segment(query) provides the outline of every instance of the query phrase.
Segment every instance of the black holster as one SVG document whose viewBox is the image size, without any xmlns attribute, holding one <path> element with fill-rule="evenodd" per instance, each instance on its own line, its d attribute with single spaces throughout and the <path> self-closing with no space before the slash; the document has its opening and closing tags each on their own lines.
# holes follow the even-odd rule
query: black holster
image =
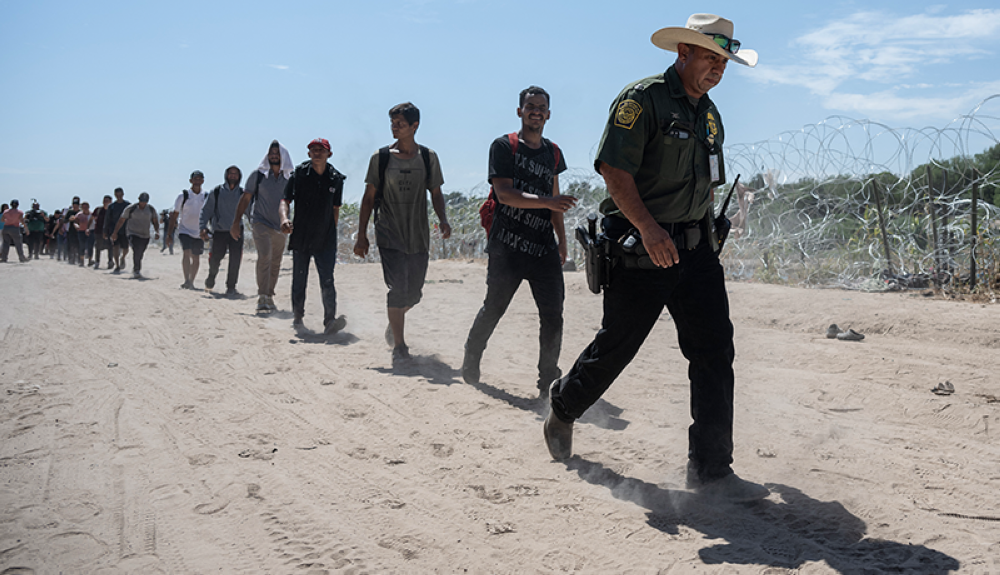
<svg viewBox="0 0 1000 575">
<path fill-rule="evenodd" d="M 610 247 L 612 243 L 605 234 L 596 232 L 596 215 L 592 214 L 589 217 L 589 231 L 579 226 L 575 230 L 576 238 L 582 245 L 584 249 L 584 266 L 587 278 L 588 287 L 592 293 L 598 294 L 609 285 L 612 262 L 610 255 Z"/>
</svg>

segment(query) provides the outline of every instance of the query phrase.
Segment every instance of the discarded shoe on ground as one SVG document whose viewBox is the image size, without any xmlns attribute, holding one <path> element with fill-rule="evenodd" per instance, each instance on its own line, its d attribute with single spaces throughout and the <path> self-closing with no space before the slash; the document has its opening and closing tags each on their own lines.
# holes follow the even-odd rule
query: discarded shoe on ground
<svg viewBox="0 0 1000 575">
<path fill-rule="evenodd" d="M 852 329 L 848 329 L 847 331 L 844 331 L 836 335 L 836 339 L 843 341 L 862 341 L 865 337 L 864 335 Z"/>
<path fill-rule="evenodd" d="M 839 327 L 835 324 L 831 324 L 828 328 L 826 333 L 826 337 L 830 339 L 836 339 L 839 334 L 841 333 Z"/>
<path fill-rule="evenodd" d="M 948 381 L 943 381 L 945 382 L 938 383 L 935 387 L 930 390 L 937 395 L 950 395 L 954 393 L 955 389 L 953 384 Z"/>
</svg>

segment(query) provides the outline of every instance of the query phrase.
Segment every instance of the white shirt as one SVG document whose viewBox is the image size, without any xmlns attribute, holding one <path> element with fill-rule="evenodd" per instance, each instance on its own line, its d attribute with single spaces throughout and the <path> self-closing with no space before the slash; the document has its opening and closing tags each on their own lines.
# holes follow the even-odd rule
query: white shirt
<svg viewBox="0 0 1000 575">
<path fill-rule="evenodd" d="M 200 233 L 199 226 L 199 219 L 208 194 L 203 190 L 197 194 L 190 190 L 186 190 L 188 198 L 184 203 L 184 193 L 182 192 L 175 201 L 173 212 L 179 212 L 177 228 L 178 234 L 184 234 L 194 237 L 198 237 Z"/>
</svg>

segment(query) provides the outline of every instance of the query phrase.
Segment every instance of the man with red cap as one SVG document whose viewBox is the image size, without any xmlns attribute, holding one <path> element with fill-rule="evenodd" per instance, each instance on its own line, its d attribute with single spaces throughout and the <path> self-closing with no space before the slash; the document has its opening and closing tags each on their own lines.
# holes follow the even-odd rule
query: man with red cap
<svg viewBox="0 0 1000 575">
<path fill-rule="evenodd" d="M 729 60 L 753 68 L 759 59 L 753 50 L 741 50 L 731 21 L 711 14 L 694 14 L 684 27 L 661 28 L 650 39 L 659 48 L 678 53 L 674 64 L 664 72 L 628 85 L 613 103 L 594 164 L 603 177 L 610 197 L 601 202 L 602 225 L 614 262 L 604 290 L 604 318 L 593 342 L 583 351 L 567 375 L 553 382 L 550 391 L 551 410 L 542 429 L 551 457 L 564 460 L 572 455 L 573 422 L 598 400 L 634 357 L 666 307 L 676 328 L 680 350 L 689 363 L 692 425 L 688 429 L 687 487 L 704 496 L 729 501 L 752 501 L 768 496 L 768 488 L 739 478 L 732 470 L 734 397 L 733 332 L 712 209 L 713 189 L 726 183 L 722 150 L 724 135 L 720 114 L 707 92 L 720 83 Z"/>
<path fill-rule="evenodd" d="M 337 255 L 339 209 L 342 203 L 344 175 L 335 169 L 328 161 L 332 154 L 328 139 L 316 138 L 307 145 L 309 160 L 297 166 L 288 181 L 279 209 L 281 232 L 290 234 L 289 247 L 293 252 L 292 305 L 294 317 L 293 324 L 297 329 L 303 327 L 308 273 L 311 259 L 315 261 L 319 278 L 324 310 L 324 334 L 331 335 L 346 327 L 346 318 L 336 315 L 336 292 L 334 284 L 334 271 Z M 289 206 L 295 202 L 294 221 L 289 218 Z"/>
</svg>

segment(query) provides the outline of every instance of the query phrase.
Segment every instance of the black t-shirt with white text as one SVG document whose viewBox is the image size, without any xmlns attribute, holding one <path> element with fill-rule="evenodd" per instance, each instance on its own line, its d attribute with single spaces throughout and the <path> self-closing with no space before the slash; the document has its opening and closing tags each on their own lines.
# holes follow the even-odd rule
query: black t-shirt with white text
<svg viewBox="0 0 1000 575">
<path fill-rule="evenodd" d="M 489 169 L 489 179 L 492 184 L 493 178 L 511 178 L 515 189 L 542 197 L 552 197 L 554 176 L 567 169 L 564 158 L 560 155 L 558 167 L 555 164 L 555 146 L 548 140 L 543 138 L 543 145 L 537 149 L 529 148 L 523 141 L 519 143 L 516 156 L 513 152 L 509 138 L 505 135 L 494 140 L 490 148 Z M 556 248 L 550 210 L 542 208 L 525 209 L 512 207 L 499 203 L 496 210 L 487 248 L 488 253 L 500 249 L 524 253 L 540 258 Z"/>
</svg>

